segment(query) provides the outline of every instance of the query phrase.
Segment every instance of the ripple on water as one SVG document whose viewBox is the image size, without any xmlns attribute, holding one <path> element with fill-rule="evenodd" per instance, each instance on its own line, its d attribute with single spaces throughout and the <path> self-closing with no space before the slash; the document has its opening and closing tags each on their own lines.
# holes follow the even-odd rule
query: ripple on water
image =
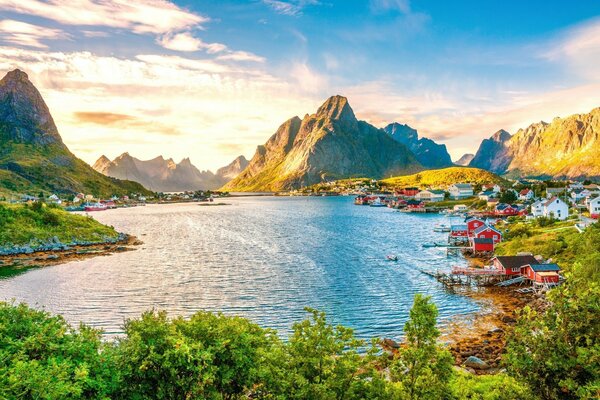
<svg viewBox="0 0 600 400">
<path fill-rule="evenodd" d="M 447 292 L 435 280 L 419 271 L 448 267 L 464 261 L 458 258 L 448 259 L 441 248 L 421 249 L 422 242 L 443 239 L 445 234 L 432 233 L 433 226 L 446 218 L 438 215 L 408 215 L 385 209 L 354 206 L 351 198 L 231 198 L 232 207 L 199 207 L 195 204 L 161 205 L 107 211 L 93 215 L 100 221 L 142 238 L 144 245 L 133 251 L 29 271 L 0 281 L 0 298 L 21 301 L 62 314 L 73 324 L 81 321 L 103 329 L 110 335 L 122 332 L 123 321 L 151 308 L 165 309 L 173 314 L 188 316 L 199 310 L 217 311 L 245 316 L 260 324 L 288 333 L 292 323 L 306 317 L 303 308 L 307 306 L 324 310 L 334 322 L 350 326 L 362 337 L 383 336 L 400 337 L 415 293 L 430 294 L 438 306 L 442 322 L 452 316 L 476 311 L 479 307 L 468 298 Z M 388 254 L 398 254 L 399 262 L 390 262 L 384 258 Z"/>
</svg>

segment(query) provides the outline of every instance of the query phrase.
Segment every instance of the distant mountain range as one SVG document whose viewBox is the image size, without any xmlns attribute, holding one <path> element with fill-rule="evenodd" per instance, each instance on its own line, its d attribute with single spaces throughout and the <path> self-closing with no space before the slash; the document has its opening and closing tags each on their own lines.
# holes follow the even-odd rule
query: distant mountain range
<svg viewBox="0 0 600 400">
<path fill-rule="evenodd" d="M 149 194 L 150 192 L 138 183 L 111 178 L 105 176 L 95 171 L 87 164 L 72 154 L 63 142 L 48 108 L 39 92 L 32 83 L 25 72 L 16 69 L 8 73 L 0 82 L 0 193 L 5 194 L 27 193 L 36 195 L 40 192 L 63 194 L 84 193 L 100 196 L 121 195 L 135 193 Z"/>
<path fill-rule="evenodd" d="M 364 177 L 381 178 L 415 172 L 424 169 L 407 146 L 395 140 L 383 130 L 375 127 L 366 122 L 357 120 L 346 98 L 341 96 L 332 96 L 314 114 L 305 116 L 302 120 L 296 116 L 283 123 L 276 132 L 264 145 L 258 147 L 254 156 L 245 170 L 222 189 L 232 191 L 276 191 L 292 189 L 308 186 L 319 182 L 351 177 Z"/>
<path fill-rule="evenodd" d="M 468 166 L 474 157 L 475 156 L 474 154 L 466 153 L 457 160 L 453 162 L 455 163 L 453 164 L 460 166 Z"/>
<path fill-rule="evenodd" d="M 104 154 L 94 163 L 93 168 L 102 174 L 116 178 L 132 180 L 140 183 L 151 190 L 159 192 L 173 192 L 203 190 L 216 190 L 234 178 L 249 164 L 244 157 L 240 156 L 227 166 L 219 169 L 216 174 L 209 171 L 201 171 L 194 166 L 188 158 L 183 159 L 180 163 L 176 163 L 171 159 L 165 159 L 161 156 L 148 160 L 143 161 L 132 156 L 128 153 L 124 153 L 111 161 Z"/>
<path fill-rule="evenodd" d="M 589 113 L 572 115 L 566 118 L 555 118 L 551 123 L 541 122 L 532 124 L 525 129 L 520 129 L 514 136 L 503 130 L 496 132 L 491 138 L 483 140 L 475 156 L 469 165 L 475 167 L 486 169 L 496 173 L 512 176 L 543 177 L 572 178 L 600 177 L 600 108 L 596 108 Z"/>
<path fill-rule="evenodd" d="M 445 145 L 436 143 L 432 140 L 424 137 L 419 138 L 418 131 L 405 124 L 395 122 L 386 126 L 383 130 L 387 133 L 395 140 L 407 146 L 417 158 L 417 161 L 426 168 L 442 168 L 454 165 Z"/>
</svg>

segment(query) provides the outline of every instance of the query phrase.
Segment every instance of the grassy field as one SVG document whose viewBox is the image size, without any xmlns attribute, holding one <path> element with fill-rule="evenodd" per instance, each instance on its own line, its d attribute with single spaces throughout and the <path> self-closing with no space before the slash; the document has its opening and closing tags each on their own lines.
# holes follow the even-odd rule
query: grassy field
<svg viewBox="0 0 600 400">
<path fill-rule="evenodd" d="M 411 175 L 393 177 L 381 181 L 382 185 L 393 187 L 408 187 L 412 186 L 419 187 L 446 187 L 456 183 L 491 184 L 499 183 L 500 184 L 507 184 L 507 181 L 499 176 L 488 171 L 476 168 L 462 167 L 452 167 L 442 169 L 423 171 L 419 173 Z"/>
<path fill-rule="evenodd" d="M 79 241 L 103 241 L 109 238 L 113 239 L 118 237 L 118 233 L 114 228 L 103 225 L 92 218 L 80 215 L 71 214 L 57 207 L 48 206 L 41 203 L 35 203 L 31 205 L 21 204 L 16 205 L 0 203 L 0 247 L 15 245 L 26 245 L 32 242 L 44 243 L 56 237 L 64 244 L 70 243 L 74 240 Z"/>
</svg>

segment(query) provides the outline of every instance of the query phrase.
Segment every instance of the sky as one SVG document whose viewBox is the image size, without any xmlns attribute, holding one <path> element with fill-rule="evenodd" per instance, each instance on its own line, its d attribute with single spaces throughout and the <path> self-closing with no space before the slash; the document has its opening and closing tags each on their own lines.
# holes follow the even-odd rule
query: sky
<svg viewBox="0 0 600 400">
<path fill-rule="evenodd" d="M 358 118 L 382 128 L 390 122 L 407 123 L 423 135 L 446 145 L 454 160 L 467 152 L 475 152 L 481 140 L 504 128 L 512 133 L 535 122 L 587 112 L 600 105 L 600 1 L 531 1 L 305 0 L 0 0 L 0 75 L 16 68 L 24 70 L 45 98 L 65 143 L 81 158 L 92 164 L 102 154 L 112 159 L 124 152 L 145 160 L 160 155 L 178 161 L 188 156 L 198 168 L 215 170 L 242 154 L 249 159 L 286 119 L 313 113 L 330 95 L 346 95 Z"/>
</svg>

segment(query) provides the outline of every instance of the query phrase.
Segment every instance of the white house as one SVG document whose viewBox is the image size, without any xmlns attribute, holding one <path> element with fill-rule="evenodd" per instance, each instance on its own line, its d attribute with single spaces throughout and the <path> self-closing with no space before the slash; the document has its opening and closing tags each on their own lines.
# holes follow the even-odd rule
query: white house
<svg viewBox="0 0 600 400">
<path fill-rule="evenodd" d="M 490 185 L 492 184 L 482 185 L 482 191 L 484 192 L 491 191 L 495 193 L 500 193 L 502 189 L 498 184 Z"/>
<path fill-rule="evenodd" d="M 528 201 L 533 199 L 534 198 L 534 194 L 533 190 L 529 189 L 522 189 L 518 196 L 519 200 L 524 201 Z"/>
<path fill-rule="evenodd" d="M 544 205 L 546 202 L 546 200 L 538 200 L 531 205 L 531 212 L 534 217 L 539 217 L 544 215 Z"/>
<path fill-rule="evenodd" d="M 549 199 L 555 196 L 559 196 L 565 193 L 566 189 L 564 188 L 547 188 L 546 191 L 546 197 Z"/>
<path fill-rule="evenodd" d="M 579 190 L 584 188 L 584 185 L 580 182 L 575 182 L 571 184 L 570 183 L 569 188 L 572 190 Z"/>
<path fill-rule="evenodd" d="M 589 191 L 588 191 L 581 189 L 574 189 L 570 192 L 570 196 L 573 202 L 577 202 L 583 199 L 589 195 Z"/>
<path fill-rule="evenodd" d="M 543 214 L 545 217 L 549 217 L 557 219 L 562 220 L 566 219 L 569 215 L 569 208 L 567 204 L 558 197 L 554 197 L 544 202 Z"/>
<path fill-rule="evenodd" d="M 474 195 L 473 188 L 471 184 L 466 184 L 458 183 L 452 185 L 449 187 L 450 197 L 454 199 L 463 199 L 471 197 Z"/>
<path fill-rule="evenodd" d="M 423 190 L 421 191 L 415 195 L 415 199 L 417 200 L 429 202 L 439 202 L 444 200 L 445 196 L 445 192 L 441 190 Z"/>
<path fill-rule="evenodd" d="M 600 197 L 597 197 L 589 200 L 589 208 L 590 216 L 593 218 L 599 218 L 600 214 Z"/>
</svg>

